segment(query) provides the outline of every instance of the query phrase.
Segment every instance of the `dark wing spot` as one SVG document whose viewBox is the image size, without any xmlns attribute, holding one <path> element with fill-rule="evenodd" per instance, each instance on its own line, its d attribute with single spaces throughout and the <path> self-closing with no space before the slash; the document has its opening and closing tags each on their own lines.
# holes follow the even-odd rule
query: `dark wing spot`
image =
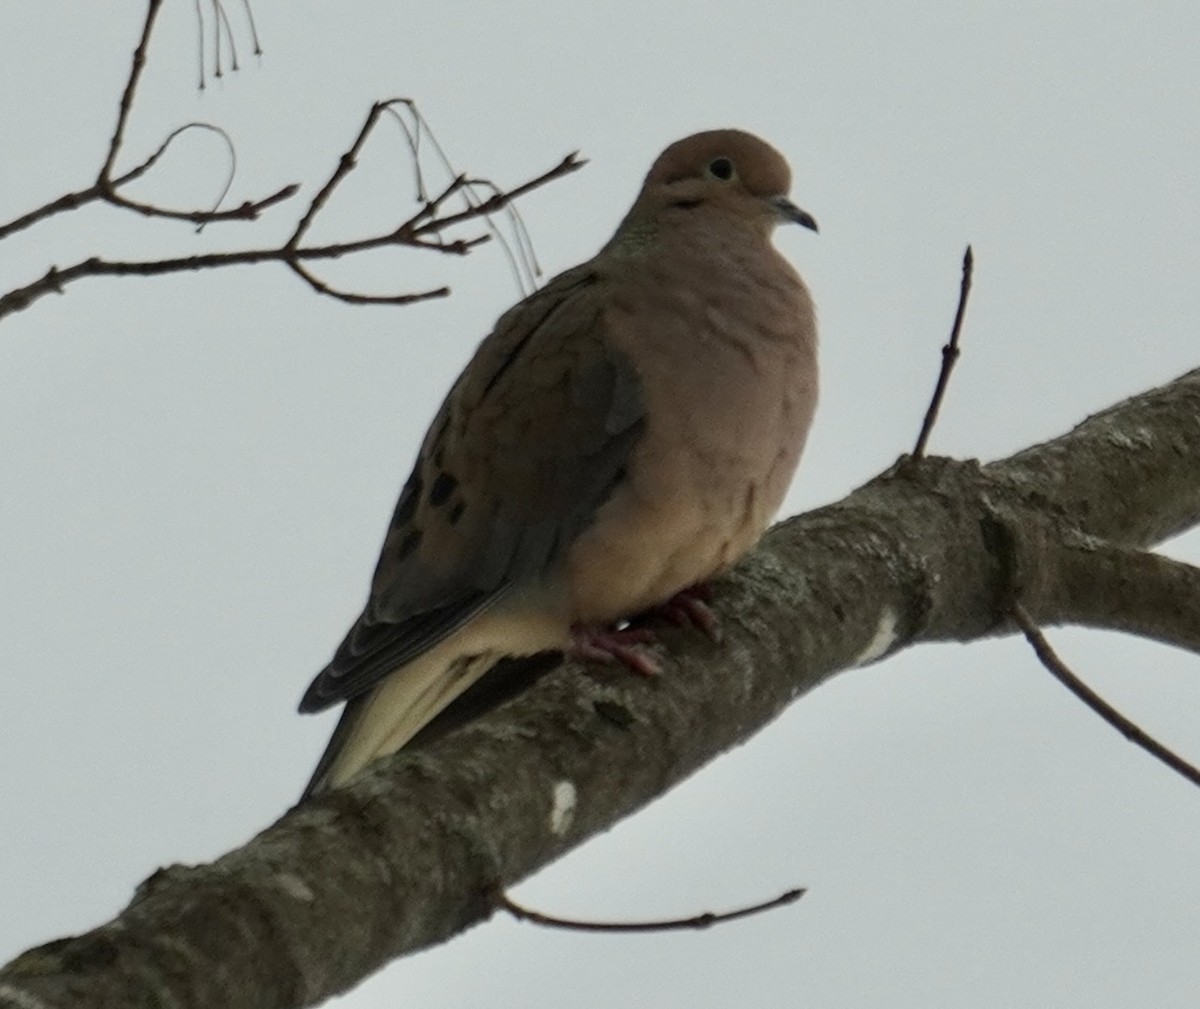
<svg viewBox="0 0 1200 1009">
<path fill-rule="evenodd" d="M 451 526 L 456 525 L 461 518 L 465 510 L 465 503 L 459 499 L 452 507 L 448 516 L 448 521 Z"/>
<path fill-rule="evenodd" d="M 410 555 L 418 546 L 422 538 L 422 534 L 420 530 L 413 529 L 408 532 L 397 548 L 396 553 L 396 562 L 401 561 Z"/>
<path fill-rule="evenodd" d="M 447 501 L 458 486 L 458 480 L 447 472 L 440 472 L 429 491 L 429 504 L 435 507 L 439 507 Z"/>
<path fill-rule="evenodd" d="M 688 210 L 698 208 L 704 201 L 701 199 L 681 199 L 671 202 L 670 207 Z"/>
<path fill-rule="evenodd" d="M 423 482 L 418 472 L 414 471 L 406 485 L 398 502 L 392 523 L 393 526 L 403 526 L 409 524 L 415 515 L 423 489 Z"/>
</svg>

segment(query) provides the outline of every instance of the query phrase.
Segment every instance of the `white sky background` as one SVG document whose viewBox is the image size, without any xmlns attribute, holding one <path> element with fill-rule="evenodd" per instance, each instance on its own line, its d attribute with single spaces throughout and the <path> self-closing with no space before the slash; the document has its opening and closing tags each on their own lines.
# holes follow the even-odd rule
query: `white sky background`
<svg viewBox="0 0 1200 1009">
<path fill-rule="evenodd" d="M 778 242 L 813 287 L 822 319 L 824 399 L 788 512 L 835 500 L 888 465 L 915 437 L 954 308 L 962 249 L 972 241 L 978 264 L 960 363 L 932 449 L 990 460 L 1060 433 L 1092 412 L 1200 364 L 1200 7 L 1194 3 L 879 2 L 583 4 L 254 1 L 266 57 L 198 94 L 193 4 L 171 0 L 160 21 L 121 163 L 132 166 L 176 124 L 199 118 L 225 126 L 238 146 L 237 202 L 298 180 L 311 195 L 379 97 L 414 96 L 459 168 L 515 185 L 579 148 L 592 164 L 520 204 L 548 274 L 593 255 L 628 207 L 651 160 L 665 144 L 694 130 L 734 124 L 762 134 L 791 158 L 796 202 L 816 215 L 822 232 L 784 231 Z M 391 293 L 449 281 L 455 297 L 411 308 L 351 308 L 316 296 L 279 266 L 160 278 L 86 280 L 4 321 L 0 343 L 0 957 L 109 919 L 156 866 L 214 858 L 267 825 L 295 800 L 335 721 L 294 715 L 296 701 L 361 606 L 385 525 L 425 427 L 461 364 L 517 291 L 498 247 L 463 260 L 403 253 L 339 263 L 326 274 L 358 289 Z M 552 913 L 606 919 L 676 916 L 752 903 L 798 884 L 811 889 L 799 906 L 706 932 L 619 938 L 555 933 L 498 919 L 436 950 L 392 964 L 338 1006 L 607 1006 L 1193 1006 L 1200 983 L 1200 795 L 1082 708 L 1012 641 L 918 649 L 820 688 L 760 735 L 640 814 L 518 887 L 517 897 Z M 0 7 L 0 221 L 89 182 L 103 157 L 143 6 L 57 2 Z M 259 223 L 192 229 L 96 207 L 57 217 L 3 244 L 0 291 L 92 253 L 139 258 L 279 242 L 303 205 L 293 201 Z M 1111 634 L 1058 630 L 1052 640 L 1095 687 L 1193 760 L 1200 757 L 1200 659 Z M 406 213 L 412 190 L 398 133 L 384 128 L 314 234 L 347 238 Z M 226 165 L 219 141 L 190 134 L 136 192 L 179 207 L 205 206 L 219 189 Z M 236 2 L 228 3 L 245 58 L 250 46 Z M 1200 560 L 1195 536 L 1172 552 Z"/>
</svg>

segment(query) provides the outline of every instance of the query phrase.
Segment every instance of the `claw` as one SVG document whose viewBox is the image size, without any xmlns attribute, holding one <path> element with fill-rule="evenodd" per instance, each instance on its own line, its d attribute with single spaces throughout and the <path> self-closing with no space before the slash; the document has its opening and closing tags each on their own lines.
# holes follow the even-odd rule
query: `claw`
<svg viewBox="0 0 1200 1009">
<path fill-rule="evenodd" d="M 719 618 L 709 605 L 713 594 L 709 585 L 702 583 L 682 590 L 663 603 L 651 608 L 637 618 L 659 617 L 679 627 L 693 627 L 702 631 L 712 640 L 718 643 L 722 640 Z"/>
<path fill-rule="evenodd" d="M 572 657 L 585 661 L 596 661 L 610 664 L 619 662 L 640 675 L 655 676 L 661 673 L 661 667 L 653 657 L 632 646 L 656 641 L 656 637 L 650 629 L 629 627 L 606 630 L 578 625 L 572 629 L 570 648 L 567 653 Z"/>
<path fill-rule="evenodd" d="M 571 643 L 566 654 L 576 659 L 611 664 L 619 662 L 640 675 L 653 676 L 661 674 L 661 667 L 654 657 L 633 646 L 657 642 L 657 636 L 653 629 L 643 625 L 647 619 L 662 619 L 676 626 L 698 628 L 716 643 L 722 640 L 719 618 L 707 603 L 713 598 L 708 584 L 699 584 L 680 591 L 666 601 L 635 616 L 631 621 L 615 627 L 600 627 L 577 624 L 571 630 Z"/>
</svg>

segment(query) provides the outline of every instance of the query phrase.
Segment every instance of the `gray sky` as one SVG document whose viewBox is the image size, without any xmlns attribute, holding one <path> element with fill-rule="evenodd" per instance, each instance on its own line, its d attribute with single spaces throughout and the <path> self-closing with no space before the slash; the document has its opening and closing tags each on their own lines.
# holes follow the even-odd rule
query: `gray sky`
<svg viewBox="0 0 1200 1009">
<path fill-rule="evenodd" d="M 173 125 L 199 118 L 224 125 L 238 146 L 234 201 L 324 179 L 377 97 L 414 96 L 458 167 L 513 185 L 579 148 L 592 164 L 521 203 L 543 265 L 550 274 L 590 256 L 609 235 L 662 146 L 694 130 L 733 124 L 762 134 L 791 158 L 795 200 L 819 219 L 822 233 L 784 232 L 778 242 L 812 285 L 822 320 L 823 403 L 787 512 L 838 499 L 911 447 L 951 319 L 963 246 L 974 243 L 978 266 L 964 349 L 932 450 L 990 460 L 1062 432 L 1088 414 L 1200 364 L 1195 320 L 1200 316 L 1200 7 L 1193 3 L 884 2 L 581 4 L 254 3 L 266 57 L 198 94 L 193 4 L 170 0 L 129 131 L 125 165 L 145 156 Z M 342 307 L 272 266 L 161 279 L 87 280 L 7 320 L 0 333 L 0 726 L 0 957 L 110 918 L 158 865 L 214 858 L 268 824 L 296 798 L 335 720 L 294 715 L 295 703 L 361 606 L 384 527 L 427 422 L 466 356 L 518 292 L 494 246 L 464 261 L 399 253 L 338 263 L 328 276 L 379 293 L 449 281 L 456 297 L 407 309 Z M 558 934 L 497 920 L 439 949 L 392 965 L 338 1005 L 642 1006 L 1192 1006 L 1200 983 L 1200 796 L 1073 701 L 1016 641 L 916 649 L 823 686 L 745 746 L 516 890 L 516 897 L 555 914 L 614 919 L 684 915 L 765 899 L 795 884 L 811 888 L 799 906 L 704 933 L 617 938 Z M 104 154 L 142 5 L 6 4 L 0 14 L 0 220 L 88 182 Z M 91 253 L 140 258 L 279 241 L 300 204 L 276 209 L 263 224 L 191 229 L 94 208 L 63 216 L 4 244 L 0 291 Z M 1092 684 L 1171 745 L 1200 758 L 1200 662 L 1155 645 L 1097 632 L 1056 631 L 1052 639 Z M 384 130 L 315 233 L 344 238 L 402 214 L 412 190 L 398 133 Z M 226 168 L 219 141 L 189 134 L 137 192 L 182 207 L 211 201 Z M 1200 536 L 1171 544 L 1174 555 L 1200 561 Z"/>
</svg>

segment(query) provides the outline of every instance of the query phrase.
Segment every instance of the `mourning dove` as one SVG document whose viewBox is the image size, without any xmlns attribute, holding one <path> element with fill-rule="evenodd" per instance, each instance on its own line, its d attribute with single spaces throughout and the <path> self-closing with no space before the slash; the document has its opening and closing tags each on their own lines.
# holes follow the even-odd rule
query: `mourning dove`
<svg viewBox="0 0 1200 1009">
<path fill-rule="evenodd" d="M 776 224 L 790 220 L 816 232 L 815 220 L 788 200 L 790 169 L 778 151 L 751 134 L 727 129 L 700 133 L 671 144 L 655 161 L 633 206 L 611 239 L 591 261 L 562 273 L 504 314 L 454 384 L 427 433 L 386 535 L 366 608 L 300 702 L 303 713 L 349 702 L 304 796 L 341 785 L 370 763 L 400 748 L 502 657 L 573 648 L 578 655 L 632 657 L 616 622 L 664 603 L 728 569 L 757 542 L 788 488 L 811 424 L 817 397 L 816 324 L 809 291 L 770 242 Z"/>
</svg>

